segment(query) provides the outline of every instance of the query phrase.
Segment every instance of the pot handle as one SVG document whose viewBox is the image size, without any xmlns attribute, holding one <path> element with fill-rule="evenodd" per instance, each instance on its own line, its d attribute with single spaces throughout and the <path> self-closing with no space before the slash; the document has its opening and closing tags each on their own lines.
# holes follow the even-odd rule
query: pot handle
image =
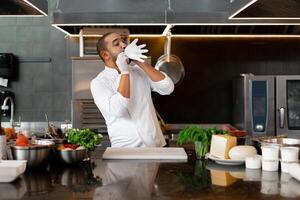
<svg viewBox="0 0 300 200">
<path fill-rule="evenodd" d="M 166 35 L 166 40 L 164 50 L 165 48 L 165 53 L 167 56 L 167 62 L 170 62 L 171 46 L 171 30 L 169 30 Z"/>
<path fill-rule="evenodd" d="M 280 128 L 284 128 L 284 120 L 285 110 L 282 106 L 280 109 L 279 107 L 279 126 Z"/>
</svg>

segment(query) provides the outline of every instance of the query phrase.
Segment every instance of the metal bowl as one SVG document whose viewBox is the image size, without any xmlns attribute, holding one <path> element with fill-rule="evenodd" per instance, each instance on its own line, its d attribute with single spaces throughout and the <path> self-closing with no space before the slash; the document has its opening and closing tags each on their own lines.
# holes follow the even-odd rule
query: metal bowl
<svg viewBox="0 0 300 200">
<path fill-rule="evenodd" d="M 56 150 L 56 155 L 63 161 L 68 164 L 78 163 L 78 162 L 82 161 L 86 158 L 87 154 L 87 150 L 85 149 L 80 149 L 76 150 Z"/>
<path fill-rule="evenodd" d="M 12 146 L 12 153 L 13 159 L 18 160 L 27 160 L 27 167 L 36 167 L 44 163 L 48 157 L 50 152 L 51 146 L 47 145 L 34 145 L 32 146 Z"/>
</svg>

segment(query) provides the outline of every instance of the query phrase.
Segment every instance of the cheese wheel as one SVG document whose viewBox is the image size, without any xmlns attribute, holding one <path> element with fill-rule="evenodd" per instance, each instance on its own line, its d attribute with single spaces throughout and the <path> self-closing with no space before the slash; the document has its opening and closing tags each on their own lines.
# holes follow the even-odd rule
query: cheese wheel
<svg viewBox="0 0 300 200">
<path fill-rule="evenodd" d="M 229 155 L 230 159 L 237 160 L 243 160 L 247 157 L 252 156 L 257 154 L 257 153 L 256 149 L 252 146 L 244 145 L 241 145 L 233 147 L 229 150 Z"/>
</svg>

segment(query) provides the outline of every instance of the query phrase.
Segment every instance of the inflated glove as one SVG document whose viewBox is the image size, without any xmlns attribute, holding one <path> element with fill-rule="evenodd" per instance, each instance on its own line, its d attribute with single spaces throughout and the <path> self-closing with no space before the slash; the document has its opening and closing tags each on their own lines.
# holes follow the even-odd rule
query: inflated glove
<svg viewBox="0 0 300 200">
<path fill-rule="evenodd" d="M 136 44 L 138 40 L 139 39 L 136 39 L 132 41 L 125 49 L 125 51 L 124 51 L 127 57 L 133 60 L 138 60 L 136 61 L 144 62 L 143 58 L 144 59 L 148 57 L 146 56 L 141 54 L 148 52 L 148 50 L 146 49 L 142 49 L 147 46 L 144 44 L 137 46 L 137 44 Z"/>
<path fill-rule="evenodd" d="M 116 61 L 116 65 L 117 65 L 122 75 L 123 74 L 128 74 L 129 72 L 129 66 L 127 62 L 128 61 L 128 57 L 126 56 L 124 52 L 121 52 L 117 57 Z"/>
</svg>

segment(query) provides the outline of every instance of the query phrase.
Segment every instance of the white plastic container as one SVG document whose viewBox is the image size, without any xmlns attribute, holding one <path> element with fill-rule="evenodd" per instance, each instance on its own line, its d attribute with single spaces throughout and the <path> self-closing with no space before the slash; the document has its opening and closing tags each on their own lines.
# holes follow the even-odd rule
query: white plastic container
<svg viewBox="0 0 300 200">
<path fill-rule="evenodd" d="M 253 169 L 260 169 L 261 167 L 261 156 L 259 155 L 253 155 L 255 156 L 246 157 L 245 161 L 246 165 L 246 168 Z"/>
<path fill-rule="evenodd" d="M 281 171 L 285 173 L 286 173 L 290 172 L 288 170 L 290 165 L 294 163 L 298 163 L 298 161 L 296 162 L 285 162 L 281 160 L 280 164 L 281 162 Z"/>
<path fill-rule="evenodd" d="M 278 169 L 279 161 L 277 160 L 262 160 L 262 170 L 267 171 L 278 171 Z"/>
<path fill-rule="evenodd" d="M 281 173 L 280 176 L 280 182 L 282 183 L 286 183 L 292 178 L 289 173 Z"/>
<path fill-rule="evenodd" d="M 274 171 L 262 171 L 262 173 L 261 180 L 264 181 L 269 181 L 273 182 L 271 181 L 279 182 L 279 176 L 278 172 Z"/>
<path fill-rule="evenodd" d="M 245 176 L 244 181 L 261 181 L 261 175 L 262 177 L 261 173 L 262 173 L 261 169 L 252 169 L 246 168 L 245 172 Z"/>
<path fill-rule="evenodd" d="M 276 181 L 262 181 L 261 184 L 261 193 L 269 195 L 274 195 L 279 194 L 279 183 Z"/>
<path fill-rule="evenodd" d="M 286 183 L 281 183 L 280 192 L 280 196 L 288 198 L 295 198 L 299 196 L 296 192 L 292 190 L 291 183 L 289 182 L 284 182 Z"/>
<path fill-rule="evenodd" d="M 284 162 L 298 162 L 299 158 L 299 148 L 297 147 L 281 147 L 280 152 L 281 150 L 281 160 Z"/>
<path fill-rule="evenodd" d="M 291 178 L 288 182 L 289 188 L 292 192 L 298 194 L 299 197 L 300 195 L 300 189 L 299 191 L 300 186 L 300 182 L 293 178 Z"/>
<path fill-rule="evenodd" d="M 261 147 L 262 151 L 262 160 L 272 160 L 270 161 L 277 160 L 278 162 L 279 156 L 279 147 L 277 146 L 270 146 L 266 145 Z"/>
<path fill-rule="evenodd" d="M 299 181 L 300 181 L 300 164 L 296 163 L 294 163 L 290 165 L 289 164 L 288 171 L 291 176 Z"/>
</svg>

